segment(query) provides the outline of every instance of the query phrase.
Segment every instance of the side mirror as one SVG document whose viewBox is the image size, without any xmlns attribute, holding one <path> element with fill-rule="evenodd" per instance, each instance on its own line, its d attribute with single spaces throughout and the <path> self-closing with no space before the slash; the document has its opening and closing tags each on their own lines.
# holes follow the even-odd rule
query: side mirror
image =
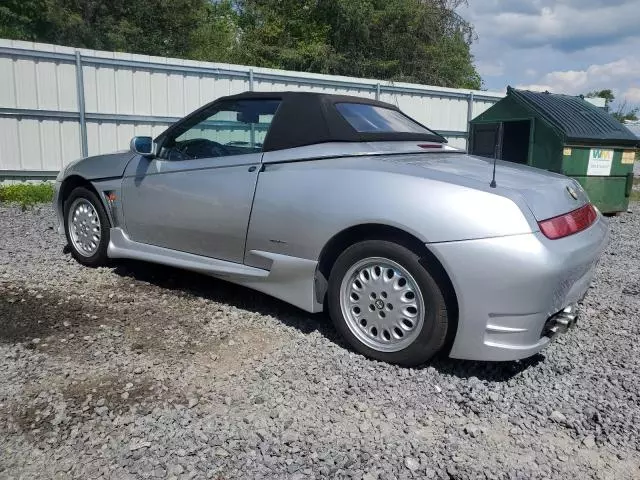
<svg viewBox="0 0 640 480">
<path fill-rule="evenodd" d="M 140 155 L 147 156 L 153 156 L 155 153 L 155 148 L 153 140 L 151 137 L 137 136 L 132 138 L 130 145 L 130 150 Z"/>
</svg>

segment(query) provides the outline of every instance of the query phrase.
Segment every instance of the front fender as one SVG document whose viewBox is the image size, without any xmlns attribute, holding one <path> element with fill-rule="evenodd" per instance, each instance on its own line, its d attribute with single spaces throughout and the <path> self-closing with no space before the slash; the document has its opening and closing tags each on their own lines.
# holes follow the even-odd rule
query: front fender
<svg viewBox="0 0 640 480">
<path fill-rule="evenodd" d="M 77 175 L 89 181 L 108 178 L 119 178 L 123 176 L 126 168 L 129 163 L 137 154 L 127 151 L 123 152 L 87 157 L 77 161 L 70 163 L 64 171 L 61 180 L 73 175 Z"/>
</svg>

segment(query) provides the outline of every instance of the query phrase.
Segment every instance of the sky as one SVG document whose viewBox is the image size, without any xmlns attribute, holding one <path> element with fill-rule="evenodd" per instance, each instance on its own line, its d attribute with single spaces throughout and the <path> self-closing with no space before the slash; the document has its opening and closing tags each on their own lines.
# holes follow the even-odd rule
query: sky
<svg viewBox="0 0 640 480">
<path fill-rule="evenodd" d="M 459 8 L 460 15 L 474 25 L 478 37 L 472 46 L 477 68 L 487 90 L 504 91 L 507 85 L 519 88 L 577 95 L 608 88 L 613 90 L 618 104 L 626 100 L 628 106 L 640 106 L 640 0 L 468 0 L 469 6 Z"/>
</svg>

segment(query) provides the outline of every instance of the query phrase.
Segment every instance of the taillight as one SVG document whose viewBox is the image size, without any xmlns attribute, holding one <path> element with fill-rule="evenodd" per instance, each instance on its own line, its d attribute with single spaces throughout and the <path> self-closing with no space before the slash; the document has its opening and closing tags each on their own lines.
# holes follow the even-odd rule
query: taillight
<svg viewBox="0 0 640 480">
<path fill-rule="evenodd" d="M 565 214 L 542 221 L 538 223 L 540 229 L 544 235 L 550 239 L 559 239 L 579 232 L 584 230 L 593 224 L 597 218 L 597 212 L 593 205 L 589 203 L 580 208 Z"/>
</svg>

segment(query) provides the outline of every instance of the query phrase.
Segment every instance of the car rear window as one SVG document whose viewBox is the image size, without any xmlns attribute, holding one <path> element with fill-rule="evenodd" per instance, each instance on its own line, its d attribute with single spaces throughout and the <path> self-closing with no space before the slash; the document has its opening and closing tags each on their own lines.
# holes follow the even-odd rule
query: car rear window
<svg viewBox="0 0 640 480">
<path fill-rule="evenodd" d="M 363 133 L 372 132 L 390 132 L 413 133 L 432 133 L 431 131 L 411 119 L 402 113 L 398 111 L 374 105 L 353 103 L 337 103 L 336 108 L 339 112 L 357 132 Z"/>
</svg>

